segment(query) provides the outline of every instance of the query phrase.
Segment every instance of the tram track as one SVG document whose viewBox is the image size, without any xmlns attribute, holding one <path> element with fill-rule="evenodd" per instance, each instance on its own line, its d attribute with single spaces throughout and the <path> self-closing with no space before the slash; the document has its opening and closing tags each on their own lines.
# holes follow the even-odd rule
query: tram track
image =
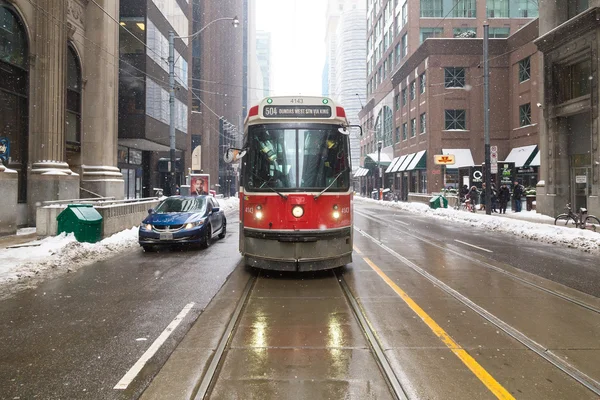
<svg viewBox="0 0 600 400">
<path fill-rule="evenodd" d="M 551 351 L 500 319 L 425 270 L 392 249 L 379 240 L 355 225 L 354 229 L 360 234 L 374 243 L 407 266 L 486 320 L 510 336 L 585 387 L 600 397 L 600 383 L 562 359 Z M 441 249 L 452 253 L 501 273 L 505 274 L 523 283 L 594 312 L 600 312 L 597 308 L 565 295 L 537 285 L 500 268 L 441 246 L 404 230 L 396 228 L 383 219 L 375 218 L 355 210 L 356 213 L 366 218 L 382 224 L 390 228 Z"/>
<path fill-rule="evenodd" d="M 436 243 L 436 240 L 432 238 L 426 238 L 409 232 L 405 229 L 401 229 L 382 218 L 375 217 L 355 210 L 354 212 L 363 217 L 381 224 L 391 229 L 440 249 L 475 263 L 486 268 L 505 275 L 526 285 L 574 304 L 590 311 L 600 314 L 600 308 L 589 304 L 560 292 L 547 288 L 521 277 L 516 274 L 482 260 L 475 258 Z M 359 233 L 364 231 L 358 229 Z"/>
<path fill-rule="evenodd" d="M 220 338 L 214 354 L 205 372 L 198 382 L 191 398 L 195 400 L 209 399 L 219 377 L 220 372 L 227 357 L 227 352 L 236 333 L 237 328 L 243 316 L 254 289 L 262 272 L 258 271 L 249 278 L 243 291 L 223 333 Z M 331 271 L 333 277 L 336 281 L 345 299 L 369 346 L 370 352 L 378 366 L 392 396 L 395 400 L 408 400 L 409 398 L 385 354 L 384 350 L 379 341 L 358 301 L 347 284 L 339 268 Z"/>
</svg>

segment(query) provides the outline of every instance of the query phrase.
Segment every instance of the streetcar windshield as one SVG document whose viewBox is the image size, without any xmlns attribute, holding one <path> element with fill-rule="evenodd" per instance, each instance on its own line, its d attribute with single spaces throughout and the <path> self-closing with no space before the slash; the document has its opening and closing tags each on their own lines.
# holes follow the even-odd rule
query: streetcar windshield
<svg viewBox="0 0 600 400">
<path fill-rule="evenodd" d="M 328 190 L 337 191 L 348 190 L 349 184 L 348 137 L 338 131 L 339 126 L 325 126 L 319 125 L 314 128 L 291 128 L 283 126 L 259 125 L 249 127 L 248 138 L 248 153 L 244 170 L 246 178 L 245 188 L 256 189 L 274 188 L 278 190 L 321 189 L 331 186 Z"/>
</svg>

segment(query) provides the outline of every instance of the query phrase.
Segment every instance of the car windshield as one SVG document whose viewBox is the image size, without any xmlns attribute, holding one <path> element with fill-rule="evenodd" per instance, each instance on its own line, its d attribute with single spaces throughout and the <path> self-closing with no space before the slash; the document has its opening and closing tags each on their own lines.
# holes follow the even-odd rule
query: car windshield
<svg viewBox="0 0 600 400">
<path fill-rule="evenodd" d="M 248 144 L 248 160 L 245 166 L 247 181 L 245 186 L 249 189 L 261 189 L 269 187 L 284 191 L 298 189 L 322 189 L 330 185 L 332 190 L 344 190 L 348 188 L 349 181 L 348 154 L 348 137 L 337 131 L 339 127 L 331 126 L 325 127 L 319 126 L 312 129 L 296 129 L 278 124 L 273 127 L 257 126 L 249 127 Z"/>
<path fill-rule="evenodd" d="M 169 213 L 192 212 L 202 212 L 206 205 L 206 199 L 203 197 L 198 197 L 196 198 L 168 198 L 159 204 L 155 209 L 156 213 Z"/>
</svg>

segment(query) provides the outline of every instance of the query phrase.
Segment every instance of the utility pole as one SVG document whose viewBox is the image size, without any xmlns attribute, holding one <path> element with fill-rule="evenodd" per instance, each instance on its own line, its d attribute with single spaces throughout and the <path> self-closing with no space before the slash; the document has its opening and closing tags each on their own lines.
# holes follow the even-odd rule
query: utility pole
<svg viewBox="0 0 600 400">
<path fill-rule="evenodd" d="M 175 192 L 175 176 L 176 164 L 175 151 L 176 147 L 175 124 L 175 84 L 174 61 L 174 38 L 175 36 L 173 31 L 169 31 L 169 55 L 168 59 L 169 67 L 169 97 L 170 119 L 169 129 L 170 147 L 169 178 L 169 195 L 173 195 Z"/>
<path fill-rule="evenodd" d="M 484 132 L 485 154 L 485 182 L 486 186 L 485 191 L 485 207 L 487 215 L 491 215 L 491 173 L 490 138 L 489 113 L 489 69 L 488 54 L 489 32 L 489 25 L 484 23 L 483 51 L 484 73 Z"/>
</svg>

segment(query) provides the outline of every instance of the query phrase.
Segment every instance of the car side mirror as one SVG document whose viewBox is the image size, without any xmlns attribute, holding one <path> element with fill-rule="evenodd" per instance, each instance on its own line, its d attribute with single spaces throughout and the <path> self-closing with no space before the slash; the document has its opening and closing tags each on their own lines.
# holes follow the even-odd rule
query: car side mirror
<svg viewBox="0 0 600 400">
<path fill-rule="evenodd" d="M 220 208 L 218 207 L 213 207 L 212 212 L 215 213 L 219 212 L 220 210 Z"/>
<path fill-rule="evenodd" d="M 148 210 L 148 214 L 154 214 L 155 212 L 156 211 L 152 208 L 151 208 L 149 209 Z"/>
</svg>

